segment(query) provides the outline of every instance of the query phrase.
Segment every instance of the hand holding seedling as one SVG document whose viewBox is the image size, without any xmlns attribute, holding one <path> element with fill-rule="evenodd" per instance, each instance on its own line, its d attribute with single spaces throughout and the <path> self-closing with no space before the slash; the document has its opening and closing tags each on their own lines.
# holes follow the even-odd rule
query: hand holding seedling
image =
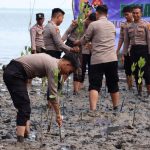
<svg viewBox="0 0 150 150">
<path fill-rule="evenodd" d="M 77 20 L 72 20 L 72 26 L 76 27 L 78 24 L 77 25 Z"/>
<path fill-rule="evenodd" d="M 62 125 L 62 116 L 61 115 L 59 103 L 56 101 L 54 100 L 50 102 L 50 103 L 54 109 L 54 110 L 56 114 L 56 122 L 57 122 L 59 127 L 63 126 Z"/>
<path fill-rule="evenodd" d="M 59 127 L 63 126 L 62 125 L 62 120 L 63 120 L 61 115 L 57 115 L 56 117 L 56 121 Z"/>
<path fill-rule="evenodd" d="M 78 53 L 79 51 L 80 53 L 80 48 L 77 46 L 74 47 L 69 50 L 72 52 Z"/>
<path fill-rule="evenodd" d="M 86 43 L 85 45 L 85 49 L 86 48 L 91 50 L 92 48 L 92 44 L 90 43 Z"/>
</svg>

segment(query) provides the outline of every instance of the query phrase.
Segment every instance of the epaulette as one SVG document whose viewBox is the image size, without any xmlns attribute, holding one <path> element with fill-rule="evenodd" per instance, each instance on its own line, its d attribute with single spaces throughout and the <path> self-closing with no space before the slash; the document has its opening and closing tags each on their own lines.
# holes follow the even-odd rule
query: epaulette
<svg viewBox="0 0 150 150">
<path fill-rule="evenodd" d="M 120 27 L 124 28 L 128 26 L 128 23 L 126 22 L 121 22 L 121 23 Z"/>
</svg>

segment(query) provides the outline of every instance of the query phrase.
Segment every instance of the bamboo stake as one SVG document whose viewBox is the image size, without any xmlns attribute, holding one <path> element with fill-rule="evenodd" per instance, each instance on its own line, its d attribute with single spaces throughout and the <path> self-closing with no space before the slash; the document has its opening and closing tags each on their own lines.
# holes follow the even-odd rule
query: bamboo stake
<svg viewBox="0 0 150 150">
<path fill-rule="evenodd" d="M 59 127 L 59 132 L 60 142 L 62 142 L 62 138 L 61 127 Z"/>
<path fill-rule="evenodd" d="M 50 120 L 47 131 L 48 132 L 50 133 L 52 123 L 53 117 L 53 111 L 52 109 L 52 113 L 50 119 Z"/>
</svg>

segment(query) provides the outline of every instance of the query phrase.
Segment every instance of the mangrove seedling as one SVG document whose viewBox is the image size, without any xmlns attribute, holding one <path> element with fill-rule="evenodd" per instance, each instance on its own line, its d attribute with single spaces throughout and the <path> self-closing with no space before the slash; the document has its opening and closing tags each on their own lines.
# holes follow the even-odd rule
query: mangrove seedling
<svg viewBox="0 0 150 150">
<path fill-rule="evenodd" d="M 31 49 L 32 51 L 31 47 L 27 46 L 25 46 L 25 49 L 21 52 L 21 56 L 27 55 L 31 54 Z"/>
<path fill-rule="evenodd" d="M 78 27 L 77 26 L 78 39 L 81 38 L 82 34 L 83 36 L 84 30 L 84 22 L 89 11 L 89 8 L 87 4 L 81 1 L 80 4 L 79 9 L 79 13 L 77 21 Z"/>
<path fill-rule="evenodd" d="M 138 83 L 137 87 L 138 91 L 138 96 L 141 96 L 142 88 L 142 83 L 144 72 L 143 70 L 142 72 L 142 70 L 146 63 L 145 58 L 140 57 L 140 58 L 137 63 L 133 63 L 131 67 L 132 74 L 133 73 L 134 73 L 136 69 L 137 66 L 138 68 Z M 135 121 L 135 117 L 137 106 L 137 101 L 136 101 L 134 109 L 133 120 L 132 124 L 133 126 Z"/>
<path fill-rule="evenodd" d="M 144 72 L 143 70 L 142 72 L 142 70 L 146 63 L 145 58 L 140 57 L 140 59 L 138 61 L 138 65 L 139 69 L 138 74 L 138 93 L 141 97 L 142 87 L 142 83 Z"/>
</svg>

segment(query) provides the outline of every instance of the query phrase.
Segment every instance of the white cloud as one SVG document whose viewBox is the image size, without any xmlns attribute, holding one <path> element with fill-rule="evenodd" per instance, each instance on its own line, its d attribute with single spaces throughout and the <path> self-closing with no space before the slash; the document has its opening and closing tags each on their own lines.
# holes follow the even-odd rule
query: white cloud
<svg viewBox="0 0 150 150">
<path fill-rule="evenodd" d="M 35 8 L 52 8 L 57 7 L 67 9 L 71 9 L 71 6 L 72 0 L 35 0 Z M 33 7 L 34 0 L 0 0 L 0 8 L 30 8 L 30 6 Z"/>
</svg>

